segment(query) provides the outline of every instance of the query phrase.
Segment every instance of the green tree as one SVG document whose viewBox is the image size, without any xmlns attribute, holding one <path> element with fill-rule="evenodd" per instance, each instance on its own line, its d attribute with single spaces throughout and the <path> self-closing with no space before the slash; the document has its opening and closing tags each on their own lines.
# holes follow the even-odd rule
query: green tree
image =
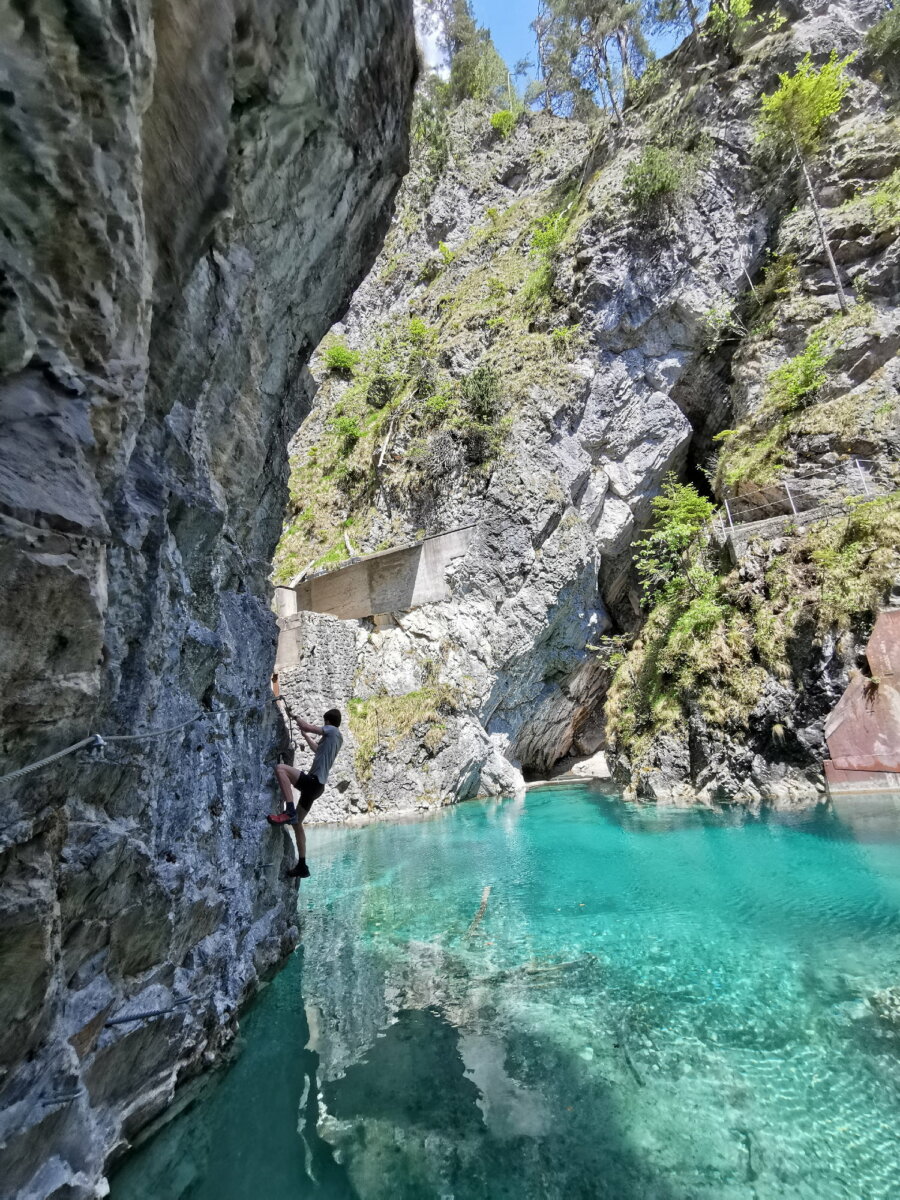
<svg viewBox="0 0 900 1200">
<path fill-rule="evenodd" d="M 583 115 L 593 109 L 597 100 L 611 111 L 617 123 L 621 123 L 625 93 L 635 75 L 643 66 L 649 50 L 643 32 L 642 4 L 637 0 L 542 0 L 537 17 L 532 26 L 536 35 L 543 88 L 540 96 L 546 108 L 565 115 Z"/>
<path fill-rule="evenodd" d="M 852 82 L 845 72 L 854 55 L 839 59 L 834 49 L 828 60 L 818 69 L 813 66 L 810 54 L 806 55 L 793 74 L 783 73 L 779 75 L 779 88 L 762 97 L 759 121 L 758 136 L 761 141 L 769 143 L 779 155 L 792 154 L 800 166 L 821 241 L 835 285 L 842 312 L 846 314 L 849 310 L 846 293 L 841 282 L 825 229 L 809 170 L 809 163 L 819 152 L 829 122 L 839 111 Z"/>
<path fill-rule="evenodd" d="M 900 89 L 900 9 L 895 7 L 890 11 L 873 27 L 869 31 L 866 38 L 866 46 L 883 74 L 885 81 L 895 90 Z"/>
<path fill-rule="evenodd" d="M 411 123 L 411 133 L 418 160 L 423 163 L 432 179 L 436 179 L 445 168 L 449 159 L 451 146 L 447 112 L 449 105 L 449 86 L 435 73 L 429 73 L 421 80 L 416 90 Z"/>
<path fill-rule="evenodd" d="M 470 98 L 482 102 L 497 101 L 505 97 L 511 98 L 511 77 L 506 65 L 496 49 L 489 30 L 477 24 L 470 0 L 425 0 L 422 11 L 426 26 L 436 32 L 439 46 L 449 71 L 447 96 L 451 106 Z"/>
<path fill-rule="evenodd" d="M 708 9 L 708 0 L 648 0 L 645 12 L 647 21 L 654 32 L 665 33 L 671 32 L 680 33 L 692 32 L 697 37 L 700 33 L 700 24 Z"/>
<path fill-rule="evenodd" d="M 709 10 L 706 32 L 714 36 L 721 36 L 733 44 L 739 36 L 751 28 L 755 20 L 752 16 L 753 0 L 714 0 Z"/>
<path fill-rule="evenodd" d="M 638 544 L 635 560 L 645 601 L 652 601 L 669 594 L 680 593 L 687 589 L 692 592 L 702 591 L 706 572 L 687 562 L 687 552 L 702 528 L 711 518 L 715 510 L 713 503 L 699 494 L 693 486 L 679 483 L 675 475 L 671 472 L 664 481 L 661 492 L 651 503 L 653 517 L 650 530 Z"/>
</svg>

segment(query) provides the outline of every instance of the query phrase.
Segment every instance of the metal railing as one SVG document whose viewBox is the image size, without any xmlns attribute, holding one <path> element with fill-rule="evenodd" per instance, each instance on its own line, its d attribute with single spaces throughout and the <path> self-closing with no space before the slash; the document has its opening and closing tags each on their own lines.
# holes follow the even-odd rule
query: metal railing
<svg viewBox="0 0 900 1200">
<path fill-rule="evenodd" d="M 878 464 L 875 460 L 853 458 L 850 474 L 828 484 L 829 473 L 805 484 L 780 483 L 758 488 L 751 495 L 726 498 L 719 518 L 723 534 L 733 532 L 738 525 L 755 523 L 778 517 L 798 516 L 813 509 L 838 503 L 843 500 L 858 496 L 875 496 L 887 490 L 874 474 Z"/>
</svg>

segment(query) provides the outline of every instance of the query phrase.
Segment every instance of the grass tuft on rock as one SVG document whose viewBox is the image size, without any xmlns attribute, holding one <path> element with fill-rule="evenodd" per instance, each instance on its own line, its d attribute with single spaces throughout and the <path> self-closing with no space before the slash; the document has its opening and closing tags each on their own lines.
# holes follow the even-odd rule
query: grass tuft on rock
<svg viewBox="0 0 900 1200">
<path fill-rule="evenodd" d="M 434 754 L 443 742 L 446 731 L 445 717 L 459 711 L 462 705 L 461 691 L 451 685 L 438 681 L 401 696 L 377 695 L 365 700 L 353 698 L 349 704 L 350 726 L 356 742 L 355 764 L 357 773 L 362 780 L 370 779 L 374 761 L 380 750 L 394 751 L 405 738 L 421 730 L 420 743 Z"/>
</svg>

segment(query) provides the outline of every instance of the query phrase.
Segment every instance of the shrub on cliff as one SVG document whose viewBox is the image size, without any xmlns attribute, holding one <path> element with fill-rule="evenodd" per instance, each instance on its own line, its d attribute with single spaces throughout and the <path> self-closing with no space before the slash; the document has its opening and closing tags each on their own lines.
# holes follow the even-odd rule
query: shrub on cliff
<svg viewBox="0 0 900 1200">
<path fill-rule="evenodd" d="M 501 110 L 491 115 L 490 122 L 492 128 L 504 139 L 508 138 L 511 134 L 517 122 L 518 117 L 517 113 L 511 110 Z"/>
<path fill-rule="evenodd" d="M 868 33 L 866 40 L 867 48 L 872 55 L 886 82 L 894 89 L 900 88 L 900 9 L 894 8 L 883 17 Z"/>
<path fill-rule="evenodd" d="M 900 225 L 900 170 L 895 170 L 872 195 L 869 201 L 875 225 L 879 230 L 887 230 Z"/>
<path fill-rule="evenodd" d="M 714 509 L 712 502 L 701 496 L 693 486 L 680 483 L 671 472 L 666 478 L 661 492 L 651 503 L 653 518 L 650 530 L 638 544 L 635 561 L 645 600 L 650 600 L 673 587 L 680 591 L 686 584 L 692 586 L 687 552 L 700 531 L 713 515 Z"/>
<path fill-rule="evenodd" d="M 361 354 L 347 345 L 346 341 L 341 338 L 336 338 L 323 349 L 322 358 L 325 366 L 328 370 L 336 373 L 351 374 L 359 363 L 361 358 Z"/>
<path fill-rule="evenodd" d="M 636 214 L 655 216 L 671 205 L 681 189 L 684 173 L 680 156 L 676 152 L 650 144 L 645 148 L 640 158 L 629 164 L 624 176 L 624 194 L 626 202 Z"/>
<path fill-rule="evenodd" d="M 785 682 L 795 677 L 789 648 L 797 636 L 822 640 L 855 627 L 864 629 L 890 590 L 900 566 L 900 494 L 853 504 L 845 518 L 820 522 L 785 543 L 757 542 L 744 571 L 721 575 L 695 558 L 694 587 L 661 593 L 634 645 L 618 666 L 605 703 L 606 727 L 612 749 L 629 755 L 633 777 L 650 756 L 657 737 L 698 716 L 708 724 L 730 730 L 744 743 L 768 673 Z"/>
</svg>

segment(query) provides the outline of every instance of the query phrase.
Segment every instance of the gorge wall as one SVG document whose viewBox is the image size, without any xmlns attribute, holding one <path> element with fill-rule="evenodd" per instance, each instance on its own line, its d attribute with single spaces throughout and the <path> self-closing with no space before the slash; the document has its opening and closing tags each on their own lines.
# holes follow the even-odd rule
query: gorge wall
<svg viewBox="0 0 900 1200">
<path fill-rule="evenodd" d="M 813 614 L 824 558 L 801 537 L 757 548 L 739 572 L 711 550 L 700 608 L 648 610 L 634 570 L 635 545 L 652 518 L 651 502 L 669 471 L 693 479 L 708 496 L 753 495 L 772 477 L 823 496 L 850 491 L 853 454 L 874 460 L 880 490 L 896 487 L 897 228 L 872 216 L 872 194 L 900 163 L 893 96 L 864 45 L 865 33 L 884 12 L 879 1 L 808 0 L 780 20 L 769 5 L 738 39 L 691 38 L 643 80 L 620 125 L 602 118 L 595 127 L 527 110 L 492 119 L 491 107 L 466 100 L 442 121 L 425 108 L 416 121 L 415 159 L 381 257 L 318 359 L 316 404 L 293 443 L 292 509 L 275 564 L 280 582 L 429 533 L 475 524 L 474 544 L 449 573 L 450 600 L 358 622 L 304 613 L 291 621 L 291 661 L 281 685 L 298 713 L 316 713 L 334 702 L 351 710 L 349 738 L 336 783 L 315 810 L 319 819 L 428 807 L 517 787 L 523 772 L 542 776 L 566 759 L 607 745 L 618 777 L 631 794 L 648 798 L 804 802 L 820 795 L 823 721 L 845 683 L 859 643 L 848 625 L 866 626 L 900 566 L 890 545 L 896 502 L 864 519 L 882 529 L 849 572 L 868 581 L 839 616 Z M 858 303 L 844 322 L 796 170 L 767 158 L 756 141 L 759 100 L 810 51 L 816 61 L 854 53 L 850 96 L 814 173 L 846 286 L 856 285 Z M 771 415 L 771 379 L 819 337 L 829 343 L 826 377 L 790 419 Z M 663 161 L 677 176 L 664 195 L 640 195 L 640 173 Z M 787 584 L 766 573 L 780 554 L 808 575 Z M 785 611 L 792 586 L 805 603 Z"/>
<path fill-rule="evenodd" d="M 105 1163 L 170 1100 L 176 1082 L 211 1062 L 235 1032 L 237 1006 L 292 947 L 294 892 L 278 878 L 284 839 L 260 820 L 271 807 L 270 768 L 281 732 L 268 689 L 276 639 L 267 578 L 286 498 L 286 442 L 305 412 L 308 357 L 377 254 L 407 162 L 409 110 L 417 68 L 411 0 L 337 0 L 62 4 L 42 1 L 5 6 L 0 17 L 0 255 L 0 723 L 1 775 L 43 758 L 95 732 L 139 738 L 110 743 L 102 759 L 80 754 L 0 785 L 0 1173 L 4 1195 L 75 1197 L 105 1194 Z M 175 1006 L 159 1019 L 106 1024 L 121 1017 Z"/>
</svg>

